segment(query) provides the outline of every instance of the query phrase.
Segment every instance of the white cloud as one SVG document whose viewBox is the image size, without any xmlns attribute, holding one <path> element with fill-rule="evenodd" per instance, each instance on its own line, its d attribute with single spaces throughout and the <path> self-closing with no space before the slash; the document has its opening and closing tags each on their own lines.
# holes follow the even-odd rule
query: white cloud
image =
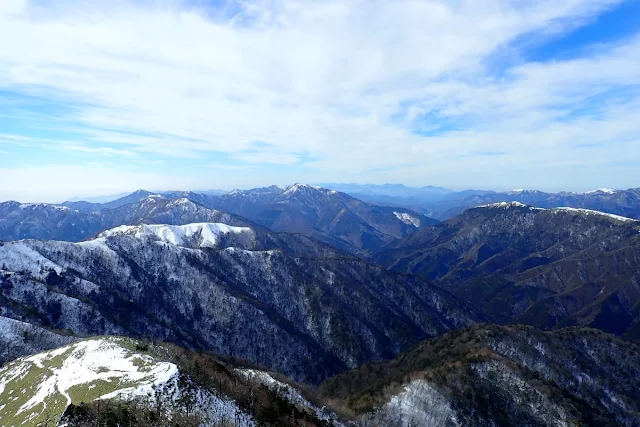
<svg viewBox="0 0 640 427">
<path fill-rule="evenodd" d="M 170 157 L 198 158 L 217 151 L 249 164 L 271 163 L 290 166 L 310 157 L 308 180 L 323 181 L 341 177 L 380 182 L 386 180 L 457 185 L 457 179 L 488 185 L 501 182 L 519 172 L 529 180 L 523 187 L 545 182 L 534 170 L 544 164 L 549 176 L 574 184 L 586 175 L 582 172 L 568 176 L 564 159 L 590 166 L 637 158 L 640 131 L 638 98 L 640 38 L 632 38 L 612 46 L 600 46 L 575 59 L 545 63 L 519 62 L 509 43 L 536 32 L 548 37 L 586 22 L 619 0 L 523 0 L 327 1 L 245 1 L 221 11 L 187 8 L 180 2 L 110 2 L 108 7 L 89 2 L 54 2 L 41 7 L 14 0 L 4 0 L 0 9 L 0 88 L 36 95 L 72 107 L 56 125 L 84 135 L 82 150 L 105 154 L 152 153 Z M 592 105 L 596 112 L 582 117 L 573 113 L 592 103 L 591 98 L 622 86 L 631 88 L 627 97 L 616 102 Z M 487 70 L 487 61 L 502 52 L 514 64 L 497 77 Z M 578 144 L 607 144 L 603 149 L 574 151 Z M 269 143 L 268 150 L 251 151 L 256 141 Z M 503 156 L 474 157 L 473 153 L 504 152 Z M 437 127 L 453 122 L 455 129 Z M 417 127 L 431 136 L 415 134 Z M 239 9 L 233 18 L 224 14 Z"/>
</svg>

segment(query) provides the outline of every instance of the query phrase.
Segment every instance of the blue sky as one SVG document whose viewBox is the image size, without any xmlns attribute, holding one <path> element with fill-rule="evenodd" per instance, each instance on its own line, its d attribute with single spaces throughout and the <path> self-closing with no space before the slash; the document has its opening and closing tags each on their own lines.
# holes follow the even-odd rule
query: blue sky
<svg viewBox="0 0 640 427">
<path fill-rule="evenodd" d="M 138 189 L 227 189 L 302 182 L 400 183 L 465 188 L 567 190 L 582 191 L 600 187 L 627 188 L 640 185 L 640 0 L 547 0 L 309 1 L 299 0 L 241 1 L 117 0 L 108 2 L 3 0 L 0 4 L 0 186 L 0 200 L 58 201 L 71 197 L 109 194 Z"/>
</svg>

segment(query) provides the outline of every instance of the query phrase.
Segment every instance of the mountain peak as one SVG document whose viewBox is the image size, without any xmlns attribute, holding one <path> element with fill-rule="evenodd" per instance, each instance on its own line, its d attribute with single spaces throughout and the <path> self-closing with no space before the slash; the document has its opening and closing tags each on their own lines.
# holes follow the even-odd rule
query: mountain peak
<svg viewBox="0 0 640 427">
<path fill-rule="evenodd" d="M 286 188 L 283 194 L 290 194 L 295 192 L 313 190 L 321 190 L 322 188 L 318 186 L 309 185 L 307 184 L 296 183 Z"/>
<path fill-rule="evenodd" d="M 594 194 L 598 193 L 605 194 L 614 194 L 618 191 L 617 190 L 609 188 L 600 188 L 593 190 L 582 193 L 583 194 Z"/>
<path fill-rule="evenodd" d="M 297 183 L 292 185 L 287 188 L 282 192 L 282 196 L 289 197 L 295 195 L 303 195 L 307 196 L 318 195 L 331 195 L 338 194 L 338 191 L 328 189 L 318 186 L 306 184 Z"/>
</svg>

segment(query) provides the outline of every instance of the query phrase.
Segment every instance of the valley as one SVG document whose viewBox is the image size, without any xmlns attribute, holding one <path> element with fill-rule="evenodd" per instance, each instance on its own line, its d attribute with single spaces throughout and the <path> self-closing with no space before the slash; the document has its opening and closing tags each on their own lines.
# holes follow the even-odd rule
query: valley
<svg viewBox="0 0 640 427">
<path fill-rule="evenodd" d="M 128 422 L 136 425 L 237 426 L 279 425 L 384 427 L 437 426 L 636 425 L 640 419 L 637 394 L 640 321 L 640 220 L 583 208 L 541 208 L 514 201 L 478 205 L 441 222 L 407 209 L 376 206 L 333 190 L 298 184 L 219 194 L 140 191 L 105 204 L 76 201 L 60 205 L 0 203 L 0 335 L 0 425 L 32 425 L 55 422 L 80 427 L 102 422 Z"/>
</svg>

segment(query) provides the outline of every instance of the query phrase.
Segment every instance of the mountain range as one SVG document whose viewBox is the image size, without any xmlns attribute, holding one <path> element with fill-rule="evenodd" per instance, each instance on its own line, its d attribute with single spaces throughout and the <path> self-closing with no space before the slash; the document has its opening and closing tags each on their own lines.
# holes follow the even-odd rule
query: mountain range
<svg viewBox="0 0 640 427">
<path fill-rule="evenodd" d="M 224 223 L 261 225 L 275 231 L 299 233 L 327 243 L 341 250 L 354 254 L 364 254 L 369 253 L 394 240 L 405 236 L 425 225 L 437 223 L 437 221 L 408 209 L 376 206 L 335 191 L 307 185 L 296 184 L 286 188 L 276 186 L 244 191 L 235 191 L 222 195 L 188 192 L 168 192 L 157 194 L 141 190 L 116 200 L 102 204 L 83 202 L 66 202 L 60 205 L 44 204 L 26 204 L 15 202 L 0 203 L 0 240 L 13 240 L 29 238 L 80 241 L 99 231 L 119 225 L 132 225 L 144 223 L 186 224 L 196 222 L 217 222 L 219 218 L 224 216 Z"/>
<path fill-rule="evenodd" d="M 69 331 L 76 335 L 113 334 L 155 338 L 251 360 L 300 380 L 316 383 L 333 374 L 369 361 L 388 358 L 422 339 L 483 320 L 483 316 L 468 304 L 423 280 L 393 272 L 340 252 L 307 237 L 289 233 L 273 233 L 261 228 L 240 227 L 217 223 L 203 223 L 181 226 L 157 225 L 121 226 L 101 233 L 94 239 L 79 243 L 29 240 L 4 243 L 0 248 L 0 296 L 3 308 L 0 314 L 39 325 Z"/>
<path fill-rule="evenodd" d="M 566 192 L 552 193 L 535 190 L 518 189 L 510 191 L 499 192 L 488 190 L 470 190 L 455 191 L 440 187 L 409 187 L 399 184 L 370 185 L 350 184 L 324 184 L 326 187 L 347 193 L 355 197 L 375 204 L 409 208 L 440 220 L 451 218 L 472 207 L 493 203 L 517 201 L 521 203 L 543 208 L 568 207 L 590 209 L 640 219 L 640 188 L 621 190 L 603 188 L 585 192 Z"/>
<path fill-rule="evenodd" d="M 342 186 L 341 191 L 365 191 L 373 199 L 392 193 L 405 199 L 418 196 L 450 212 L 442 222 L 408 208 L 375 205 L 334 189 L 298 184 L 216 194 L 178 191 L 155 193 L 142 190 L 105 203 L 72 201 L 59 205 L 4 202 L 0 209 L 0 366 L 0 425 L 91 425 L 360 426 L 635 426 L 640 424 L 640 347 L 640 220 L 634 219 L 638 190 L 600 190 L 583 194 L 571 193 L 453 191 L 432 187 L 413 189 L 401 186 Z M 564 201 L 576 207 L 555 207 Z"/>
<path fill-rule="evenodd" d="M 519 322 L 545 328 L 578 325 L 596 327 L 602 330 L 636 339 L 640 337 L 640 221 L 590 210 L 567 208 L 542 209 L 512 202 L 493 204 L 470 209 L 455 217 L 434 226 L 427 227 L 404 239 L 389 244 L 372 259 L 394 270 L 420 275 L 446 288 L 465 300 L 473 302 L 497 322 Z"/>
<path fill-rule="evenodd" d="M 121 225 L 132 225 L 144 223 L 175 224 L 183 224 L 197 222 L 223 222 L 229 225 L 250 225 L 251 221 L 216 210 L 209 209 L 185 199 L 171 199 L 158 195 L 147 195 L 132 203 L 128 203 L 112 208 L 87 211 L 76 210 L 65 206 L 46 204 L 24 204 L 16 202 L 8 202 L 0 203 L 0 240 L 7 241 L 25 239 L 80 241 L 90 237 L 101 231 Z"/>
</svg>

